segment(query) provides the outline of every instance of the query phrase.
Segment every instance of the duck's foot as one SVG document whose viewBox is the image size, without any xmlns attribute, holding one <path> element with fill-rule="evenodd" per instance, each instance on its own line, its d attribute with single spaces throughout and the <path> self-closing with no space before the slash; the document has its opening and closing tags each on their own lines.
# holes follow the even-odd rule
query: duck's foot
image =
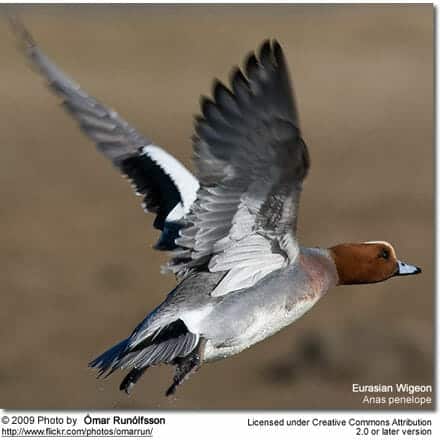
<svg viewBox="0 0 440 440">
<path fill-rule="evenodd" d="M 175 393 L 177 387 L 185 381 L 192 374 L 197 371 L 200 367 L 202 363 L 202 354 L 205 344 L 205 340 L 201 338 L 200 342 L 194 351 L 184 358 L 180 359 L 176 364 L 175 374 L 173 378 L 173 382 L 166 392 L 167 397 Z"/>
<path fill-rule="evenodd" d="M 129 394 L 136 383 L 148 368 L 148 366 L 141 368 L 134 368 L 127 374 L 123 380 L 120 385 L 120 391 L 124 391 L 128 394 Z"/>
</svg>

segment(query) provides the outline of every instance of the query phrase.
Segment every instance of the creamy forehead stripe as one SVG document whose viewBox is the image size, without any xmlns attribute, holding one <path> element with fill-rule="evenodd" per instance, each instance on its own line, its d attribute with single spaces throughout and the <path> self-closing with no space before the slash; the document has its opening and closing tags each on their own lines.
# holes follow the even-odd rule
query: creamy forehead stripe
<svg viewBox="0 0 440 440">
<path fill-rule="evenodd" d="M 393 257 L 397 259 L 395 251 L 393 247 L 389 242 L 383 241 L 367 241 L 369 242 L 364 242 L 364 244 L 378 244 L 383 245 L 390 249 L 391 252 Z"/>
<path fill-rule="evenodd" d="M 381 244 L 392 247 L 392 246 L 389 242 L 383 241 L 366 241 L 368 242 L 364 242 L 364 244 Z"/>
</svg>

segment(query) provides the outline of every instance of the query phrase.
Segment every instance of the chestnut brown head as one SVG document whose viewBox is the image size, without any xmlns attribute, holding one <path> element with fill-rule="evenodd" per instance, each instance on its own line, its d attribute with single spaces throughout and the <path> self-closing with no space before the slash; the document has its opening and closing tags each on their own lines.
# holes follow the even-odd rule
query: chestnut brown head
<svg viewBox="0 0 440 440">
<path fill-rule="evenodd" d="M 336 265 L 339 279 L 339 284 L 354 284 L 373 283 L 386 280 L 394 276 L 409 275 L 420 273 L 421 269 L 415 266 L 401 262 L 397 259 L 395 251 L 391 244 L 383 241 L 376 242 L 352 243 L 340 244 L 330 248 L 330 252 Z"/>
</svg>

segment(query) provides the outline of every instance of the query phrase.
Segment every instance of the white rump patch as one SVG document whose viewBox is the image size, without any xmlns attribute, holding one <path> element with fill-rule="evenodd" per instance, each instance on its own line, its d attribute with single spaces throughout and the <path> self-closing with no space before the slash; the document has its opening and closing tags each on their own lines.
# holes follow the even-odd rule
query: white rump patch
<svg viewBox="0 0 440 440">
<path fill-rule="evenodd" d="M 191 311 L 187 310 L 185 312 L 181 313 L 180 317 L 190 332 L 196 334 L 196 335 L 200 334 L 200 325 L 203 320 L 210 314 L 213 308 L 212 304 L 207 305 L 200 309 L 196 309 Z"/>
</svg>

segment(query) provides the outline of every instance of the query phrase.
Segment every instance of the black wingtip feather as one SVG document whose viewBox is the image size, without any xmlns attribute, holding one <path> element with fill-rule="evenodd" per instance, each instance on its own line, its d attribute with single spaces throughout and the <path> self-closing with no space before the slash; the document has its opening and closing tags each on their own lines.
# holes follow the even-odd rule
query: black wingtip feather
<svg viewBox="0 0 440 440">
<path fill-rule="evenodd" d="M 227 88 L 223 83 L 216 79 L 214 83 L 213 90 L 213 95 L 216 102 L 217 103 L 223 99 L 223 98 L 229 91 Z"/>
<path fill-rule="evenodd" d="M 222 114 L 227 115 L 231 117 L 240 117 L 241 115 L 239 107 L 234 96 L 230 90 L 222 83 L 217 80 L 214 82 L 213 93 L 215 102 Z"/>
<path fill-rule="evenodd" d="M 206 114 L 207 108 L 212 102 L 212 100 L 204 95 L 201 95 L 199 101 L 200 107 L 204 115 Z"/>
<path fill-rule="evenodd" d="M 259 63 L 254 52 L 251 52 L 248 56 L 245 62 L 245 72 L 247 76 L 250 80 L 254 80 L 257 76 L 258 75 Z"/>
<path fill-rule="evenodd" d="M 234 66 L 229 75 L 230 82 L 234 92 L 235 94 L 234 84 L 239 83 L 240 83 L 244 84 L 248 86 L 248 82 L 246 78 L 243 74 L 241 70 L 238 66 Z"/>
<path fill-rule="evenodd" d="M 223 87 L 224 87 L 222 83 L 218 78 L 214 78 L 212 85 L 212 95 L 214 98 L 214 100 L 216 96 L 219 92 L 217 91 Z"/>
<path fill-rule="evenodd" d="M 238 67 L 233 70 L 231 74 L 230 79 L 231 86 L 236 99 L 241 107 L 249 107 L 250 103 L 250 99 L 251 89 L 250 85 L 247 79 L 242 72 Z"/>
<path fill-rule="evenodd" d="M 265 61 L 270 59 L 272 54 L 272 50 L 271 41 L 270 39 L 266 39 L 262 44 L 260 48 L 259 57 L 262 64 L 265 64 Z"/>
<path fill-rule="evenodd" d="M 280 67 L 285 65 L 285 62 L 283 50 L 280 44 L 277 40 L 274 40 L 273 46 L 273 50 L 276 62 Z"/>
</svg>

